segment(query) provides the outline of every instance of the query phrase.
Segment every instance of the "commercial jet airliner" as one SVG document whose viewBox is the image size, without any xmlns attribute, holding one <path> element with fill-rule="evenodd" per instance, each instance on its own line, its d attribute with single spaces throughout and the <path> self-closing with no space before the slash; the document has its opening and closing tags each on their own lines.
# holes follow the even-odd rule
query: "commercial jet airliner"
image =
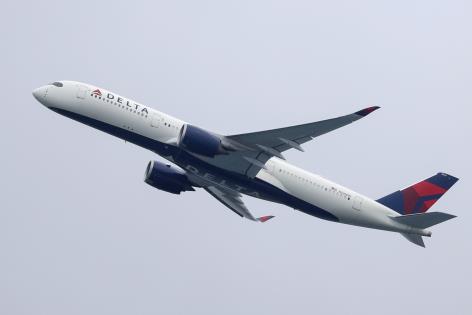
<svg viewBox="0 0 472 315">
<path fill-rule="evenodd" d="M 92 85 L 71 81 L 58 81 L 35 89 L 32 94 L 39 102 L 55 112 L 152 151 L 169 161 L 172 165 L 154 161 L 149 162 L 145 171 L 144 181 L 155 188 L 175 194 L 202 188 L 235 213 L 252 221 L 265 222 L 274 216 L 255 217 L 243 203 L 242 194 L 282 204 L 310 215 L 330 221 L 399 233 L 414 244 L 425 247 L 422 236 L 431 237 L 431 232 L 427 228 L 455 217 L 447 213 L 426 211 L 459 179 L 445 173 L 439 173 L 418 183 L 375 200 L 321 177 L 289 164 L 281 153 L 292 148 L 303 152 L 301 144 L 358 120 L 377 110 L 377 106 L 366 108 L 350 114 L 335 118 L 283 128 L 233 135 L 221 135 L 188 123 L 107 90 Z"/>
</svg>

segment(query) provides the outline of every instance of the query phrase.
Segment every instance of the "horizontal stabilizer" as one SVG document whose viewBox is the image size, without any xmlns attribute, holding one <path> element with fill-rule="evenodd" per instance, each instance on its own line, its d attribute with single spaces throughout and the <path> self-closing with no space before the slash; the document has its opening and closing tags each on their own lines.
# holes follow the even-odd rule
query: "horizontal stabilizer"
<svg viewBox="0 0 472 315">
<path fill-rule="evenodd" d="M 402 224 L 416 228 L 420 229 L 424 229 L 446 221 L 456 217 L 456 216 L 450 214 L 439 212 L 431 212 L 429 213 L 415 214 L 392 217 L 391 219 Z"/>
<path fill-rule="evenodd" d="M 401 233 L 401 235 L 407 239 L 409 241 L 413 243 L 422 247 L 426 247 L 425 246 L 422 236 L 414 234 Z"/>
</svg>

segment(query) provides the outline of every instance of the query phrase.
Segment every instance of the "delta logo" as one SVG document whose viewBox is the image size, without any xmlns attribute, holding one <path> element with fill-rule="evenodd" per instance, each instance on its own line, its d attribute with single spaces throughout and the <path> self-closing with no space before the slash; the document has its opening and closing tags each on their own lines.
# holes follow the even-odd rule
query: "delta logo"
<svg viewBox="0 0 472 315">
<path fill-rule="evenodd" d="M 102 95 L 101 91 L 98 89 L 97 89 L 93 91 L 92 94 L 92 95 L 101 97 Z"/>
</svg>

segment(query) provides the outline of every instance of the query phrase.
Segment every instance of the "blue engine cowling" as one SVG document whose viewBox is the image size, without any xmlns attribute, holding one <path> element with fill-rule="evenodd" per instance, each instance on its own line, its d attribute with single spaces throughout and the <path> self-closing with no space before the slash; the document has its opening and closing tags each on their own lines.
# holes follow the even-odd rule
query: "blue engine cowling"
<svg viewBox="0 0 472 315">
<path fill-rule="evenodd" d="M 179 147 L 180 147 L 194 153 L 208 157 L 214 157 L 215 155 L 228 153 L 225 149 L 222 144 L 221 138 L 209 132 L 197 127 L 192 125 L 187 124 L 182 127 L 179 136 L 178 143 Z"/>
<path fill-rule="evenodd" d="M 171 193 L 175 194 L 179 194 L 185 191 L 194 191 L 192 185 L 183 171 L 157 161 L 150 161 L 146 169 L 144 181 L 148 184 L 158 189 Z"/>
</svg>

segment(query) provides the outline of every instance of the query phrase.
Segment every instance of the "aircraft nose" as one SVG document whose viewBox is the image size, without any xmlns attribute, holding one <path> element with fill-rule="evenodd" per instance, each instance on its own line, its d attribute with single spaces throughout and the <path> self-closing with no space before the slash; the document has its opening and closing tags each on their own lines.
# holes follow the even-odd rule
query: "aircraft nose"
<svg viewBox="0 0 472 315">
<path fill-rule="evenodd" d="M 34 89 L 32 93 L 35 98 L 39 101 L 40 100 L 41 92 L 41 88 L 38 88 Z"/>
<path fill-rule="evenodd" d="M 37 100 L 44 105 L 45 105 L 45 100 L 47 95 L 47 91 L 48 87 L 47 86 L 44 86 L 34 89 L 32 93 L 36 100 Z"/>
</svg>

